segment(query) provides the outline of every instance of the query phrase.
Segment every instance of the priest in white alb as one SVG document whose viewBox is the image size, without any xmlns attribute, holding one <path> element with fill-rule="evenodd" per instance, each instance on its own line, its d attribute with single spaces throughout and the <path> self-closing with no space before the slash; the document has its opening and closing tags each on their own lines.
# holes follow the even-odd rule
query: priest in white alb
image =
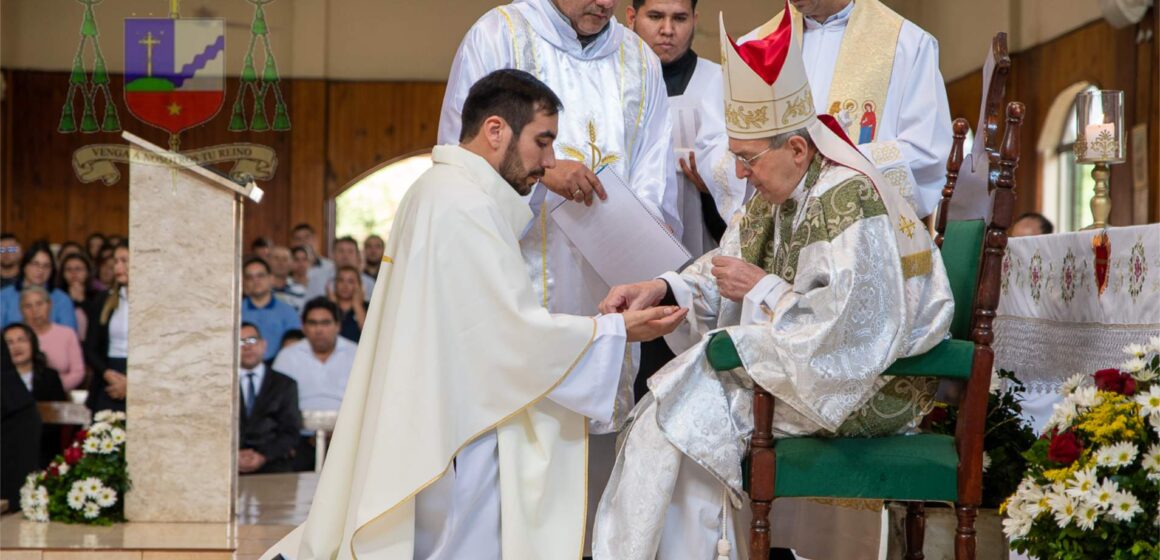
<svg viewBox="0 0 1160 560">
<path fill-rule="evenodd" d="M 614 288 L 600 306 L 605 312 L 646 307 L 670 300 L 689 310 L 685 325 L 664 339 L 679 355 L 649 380 L 650 393 L 636 406 L 622 440 L 613 474 L 599 505 L 593 543 L 594 560 L 671 560 L 745 557 L 749 513 L 742 485 L 742 464 L 753 428 L 751 387 L 757 382 L 775 397 L 773 436 L 876 436 L 912 430 L 931 405 L 936 380 L 921 378 L 885 378 L 880 375 L 894 360 L 928 351 L 947 335 L 954 304 L 940 255 L 911 207 L 847 138 L 834 118 L 816 114 L 794 27 L 787 20 L 765 37 L 735 46 L 721 20 L 726 122 L 737 174 L 749 180 L 757 194 L 746 204 L 744 216 L 727 230 L 720 246 L 678 273 L 667 273 L 655 280 Z M 722 330 L 728 332 L 745 367 L 717 373 L 705 357 L 707 335 Z M 818 523 L 810 534 L 825 539 Z M 772 535 L 782 522 L 774 513 Z"/>
<path fill-rule="evenodd" d="M 503 70 L 486 75 L 470 89 L 463 107 L 463 132 L 458 145 L 441 145 L 432 150 L 433 167 L 417 180 L 398 207 L 334 435 L 307 520 L 262 557 L 295 560 L 347 559 L 404 560 L 530 560 L 580 557 L 585 537 L 587 420 L 608 421 L 612 415 L 627 342 L 649 339 L 671 332 L 686 314 L 675 306 L 590 317 L 551 314 L 541 306 L 521 262 L 518 239 L 532 221 L 532 213 L 523 197 L 555 162 L 553 150 L 560 101 L 549 88 L 524 71 Z"/>
<path fill-rule="evenodd" d="M 849 137 L 876 166 L 889 184 L 901 192 L 922 219 L 934 212 L 939 200 L 945 177 L 945 164 L 951 145 L 951 120 L 944 81 L 939 68 L 938 42 L 931 35 L 884 5 L 880 0 L 794 0 L 767 23 L 741 38 L 738 43 L 767 36 L 788 12 L 799 33 L 806 74 L 814 94 L 813 104 L 819 114 L 835 116 Z"/>
<path fill-rule="evenodd" d="M 692 48 L 698 14 L 696 0 L 633 0 L 626 10 L 626 24 L 650 46 L 660 59 L 673 123 L 673 144 L 679 167 L 675 171 L 678 183 L 678 201 L 683 229 L 682 241 L 692 256 L 699 256 L 716 247 L 727 224 L 741 209 L 747 197 L 746 182 L 733 173 L 734 160 L 728 151 L 728 139 L 725 129 L 720 65 L 698 55 Z"/>
</svg>

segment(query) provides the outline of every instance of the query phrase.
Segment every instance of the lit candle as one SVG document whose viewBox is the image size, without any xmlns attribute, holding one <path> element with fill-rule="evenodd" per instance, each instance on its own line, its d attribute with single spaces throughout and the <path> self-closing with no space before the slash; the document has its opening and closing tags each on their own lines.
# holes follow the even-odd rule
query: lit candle
<svg viewBox="0 0 1160 560">
<path fill-rule="evenodd" d="M 1115 123 L 1095 123 L 1089 124 L 1085 127 L 1085 139 L 1087 143 L 1087 150 L 1082 159 L 1093 160 L 1091 161 L 1105 160 L 1115 155 L 1113 145 L 1113 153 L 1106 153 L 1106 150 L 1097 150 L 1093 149 L 1096 144 L 1097 139 L 1101 134 L 1106 132 L 1111 139 L 1116 139 L 1116 128 Z"/>
</svg>

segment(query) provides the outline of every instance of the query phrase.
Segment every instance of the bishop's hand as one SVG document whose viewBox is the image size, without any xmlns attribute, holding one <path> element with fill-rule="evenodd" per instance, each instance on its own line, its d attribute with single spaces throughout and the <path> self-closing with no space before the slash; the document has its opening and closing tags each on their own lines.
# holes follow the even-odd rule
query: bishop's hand
<svg viewBox="0 0 1160 560">
<path fill-rule="evenodd" d="M 716 256 L 711 261 L 713 267 L 711 271 L 717 282 L 719 293 L 726 298 L 736 302 L 741 302 L 757 283 L 765 277 L 767 273 L 761 268 L 738 258 L 721 256 Z"/>
<path fill-rule="evenodd" d="M 572 160 L 557 160 L 556 165 L 546 170 L 541 182 L 551 191 L 566 199 L 591 206 L 595 197 L 606 200 L 607 196 L 603 187 L 595 174 L 582 163 Z"/>
<path fill-rule="evenodd" d="M 626 333 L 628 342 L 635 342 L 650 341 L 670 333 L 676 329 L 684 319 L 688 310 L 677 306 L 664 306 L 662 307 L 653 307 L 643 310 L 634 310 L 626 311 L 622 314 L 625 324 Z"/>
<path fill-rule="evenodd" d="M 598 310 L 603 314 L 620 313 L 631 310 L 640 310 L 655 306 L 663 299 L 669 287 L 664 280 L 655 279 L 650 281 L 615 286 L 598 306 Z"/>
</svg>

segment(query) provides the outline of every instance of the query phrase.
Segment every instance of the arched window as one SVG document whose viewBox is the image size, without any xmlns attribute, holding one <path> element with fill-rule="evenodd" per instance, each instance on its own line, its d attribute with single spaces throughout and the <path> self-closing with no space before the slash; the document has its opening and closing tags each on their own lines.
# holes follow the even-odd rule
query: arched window
<svg viewBox="0 0 1160 560">
<path fill-rule="evenodd" d="M 387 239 L 398 205 L 409 188 L 421 174 L 432 167 L 430 152 L 425 152 L 407 155 L 382 164 L 356 179 L 337 196 L 335 206 L 335 239 L 350 235 L 361 242 L 374 233 Z"/>
<path fill-rule="evenodd" d="M 1076 120 L 1074 105 L 1076 96 L 1081 92 L 1098 89 L 1088 82 L 1080 82 L 1066 88 L 1054 100 L 1048 112 L 1038 145 L 1042 170 L 1041 196 L 1042 206 L 1040 211 L 1054 223 L 1056 232 L 1076 231 L 1092 221 L 1089 202 L 1094 192 L 1094 181 L 1090 174 L 1090 167 L 1076 163 L 1074 152 Z"/>
</svg>

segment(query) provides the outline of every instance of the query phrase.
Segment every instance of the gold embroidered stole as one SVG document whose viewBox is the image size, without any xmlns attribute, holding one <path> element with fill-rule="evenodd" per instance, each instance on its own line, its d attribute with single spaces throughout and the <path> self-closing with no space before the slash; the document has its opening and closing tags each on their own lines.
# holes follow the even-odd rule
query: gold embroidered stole
<svg viewBox="0 0 1160 560">
<path fill-rule="evenodd" d="M 847 135 L 857 145 L 876 141 L 893 67 L 899 34 L 904 19 L 878 0 L 856 0 L 844 33 L 830 88 L 826 113 L 839 118 L 839 122 L 848 122 Z M 761 38 L 771 34 L 784 16 L 784 10 L 758 29 L 755 36 Z M 790 6 L 793 25 L 803 26 L 802 15 Z"/>
</svg>

